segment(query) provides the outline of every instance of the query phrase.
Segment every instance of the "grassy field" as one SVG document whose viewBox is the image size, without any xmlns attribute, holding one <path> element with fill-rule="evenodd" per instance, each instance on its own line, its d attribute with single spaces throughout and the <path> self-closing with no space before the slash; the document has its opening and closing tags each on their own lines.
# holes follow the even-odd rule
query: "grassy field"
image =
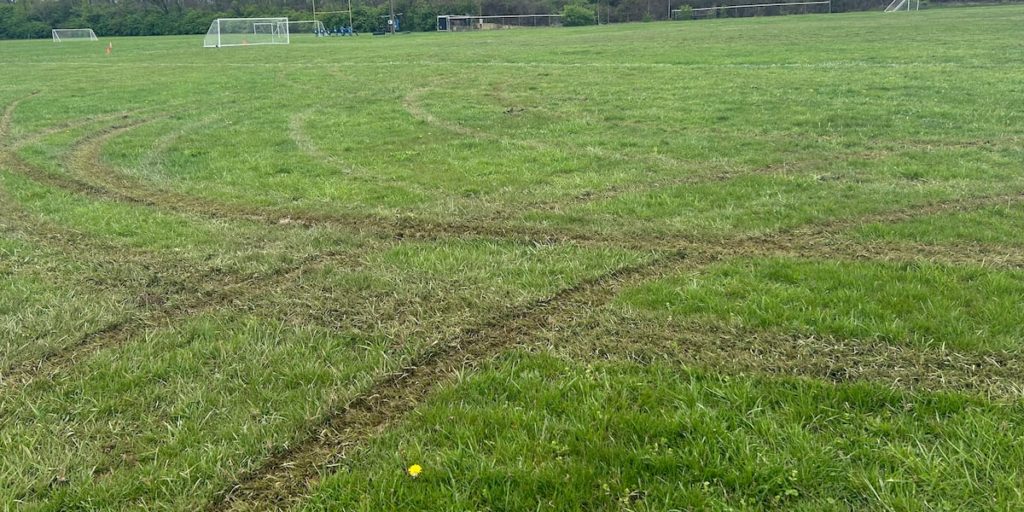
<svg viewBox="0 0 1024 512">
<path fill-rule="evenodd" d="M 0 509 L 16 510 L 922 510 L 1024 509 L 1024 38 L 1024 6 L 1006 6 L 553 29 L 332 39 L 295 38 L 290 46 L 203 49 L 201 37 L 103 39 L 98 43 L 0 42 L 0 289 Z"/>
</svg>

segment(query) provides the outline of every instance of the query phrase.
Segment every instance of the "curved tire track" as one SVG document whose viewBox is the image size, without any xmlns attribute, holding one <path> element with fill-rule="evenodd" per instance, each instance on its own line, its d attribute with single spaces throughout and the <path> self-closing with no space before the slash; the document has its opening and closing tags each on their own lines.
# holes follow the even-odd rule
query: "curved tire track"
<svg viewBox="0 0 1024 512">
<path fill-rule="evenodd" d="M 611 300 L 621 288 L 659 275 L 682 264 L 705 264 L 704 257 L 678 252 L 666 255 L 647 264 L 623 268 L 559 292 L 552 296 L 526 305 L 518 310 L 491 320 L 452 339 L 437 341 L 412 361 L 406 368 L 383 377 L 367 391 L 333 412 L 309 431 L 306 438 L 294 446 L 275 455 L 259 468 L 246 475 L 215 499 L 209 508 L 213 510 L 261 510 L 285 507 L 303 498 L 310 484 L 332 468 L 354 448 L 412 409 L 435 388 L 462 371 L 513 346 L 531 345 L 542 332 L 556 332 L 571 324 L 580 313 Z"/>
<path fill-rule="evenodd" d="M 706 246 L 691 254 L 683 251 L 669 253 L 649 264 L 619 270 L 559 293 L 552 297 L 529 305 L 509 315 L 497 318 L 454 339 L 439 342 L 423 353 L 406 369 L 386 376 L 367 391 L 334 412 L 313 428 L 309 436 L 298 444 L 277 454 L 214 499 L 209 510 L 253 510 L 286 508 L 303 499 L 314 483 L 337 467 L 340 460 L 418 405 L 431 391 L 461 371 L 516 345 L 536 345 L 536 338 L 549 339 L 552 333 L 572 324 L 586 312 L 610 301 L 622 287 L 678 272 L 685 268 L 700 268 L 714 262 L 743 255 L 750 256 L 764 255 L 763 243 L 771 252 L 795 243 L 811 241 L 811 247 L 833 230 L 868 222 L 897 221 L 957 208 L 972 207 L 1010 198 L 1021 199 L 1020 193 L 966 201 L 940 202 L 928 206 L 839 220 L 824 226 L 744 239 L 742 245 Z M 888 366 L 877 366 L 897 372 L 900 362 L 910 362 L 913 355 L 908 352 Z M 937 360 L 918 363 L 942 370 L 955 367 Z M 874 356 L 875 361 L 895 354 L 883 351 Z M 841 246 L 833 255 L 846 254 Z M 833 380 L 839 379 L 832 368 Z M 700 333 L 707 340 L 709 333 Z"/>
</svg>

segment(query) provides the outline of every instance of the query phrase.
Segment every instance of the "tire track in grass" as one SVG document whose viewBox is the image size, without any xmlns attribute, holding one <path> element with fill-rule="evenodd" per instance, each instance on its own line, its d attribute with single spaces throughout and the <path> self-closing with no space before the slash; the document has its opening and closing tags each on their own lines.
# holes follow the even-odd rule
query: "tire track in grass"
<svg viewBox="0 0 1024 512">
<path fill-rule="evenodd" d="M 272 210 L 216 202 L 170 190 L 148 187 L 140 180 L 122 173 L 103 163 L 101 154 L 104 146 L 112 139 L 125 134 L 154 120 L 150 119 L 112 126 L 80 139 L 69 152 L 65 161 L 71 173 L 70 177 L 39 177 L 50 181 L 52 185 L 71 189 L 76 192 L 119 202 L 139 205 L 174 213 L 192 215 L 218 220 L 233 221 L 241 220 L 259 223 L 281 225 L 311 225 L 316 223 L 286 212 L 278 213 Z"/>
<path fill-rule="evenodd" d="M 563 330 L 581 314 L 613 299 L 621 288 L 677 272 L 688 264 L 696 267 L 739 254 L 758 256 L 774 250 L 815 250 L 821 240 L 829 241 L 835 232 L 867 222 L 893 222 L 954 210 L 965 210 L 1007 201 L 1019 201 L 1021 193 L 938 201 L 927 205 L 832 221 L 767 235 L 726 239 L 719 247 L 709 244 L 693 255 L 679 250 L 680 244 L 671 238 L 636 239 L 637 245 L 650 249 L 674 250 L 652 263 L 618 270 L 528 305 L 447 340 L 438 341 L 411 362 L 409 366 L 383 378 L 369 390 L 330 415 L 294 447 L 279 453 L 218 497 L 211 509 L 258 508 L 285 504 L 300 499 L 311 481 L 332 469 L 334 463 L 420 403 L 436 386 L 502 350 Z M 118 345 L 152 324 L 173 322 L 188 315 L 241 301 L 250 293 L 259 293 L 267 288 L 244 282 L 222 282 L 196 299 L 169 309 L 161 309 L 146 318 L 109 326 L 83 339 L 75 348 L 55 354 L 31 367 L 14 369 L 14 381 L 21 382 L 68 367 L 94 351 Z M 84 194 L 161 208 L 175 205 L 159 198 L 72 178 L 39 176 Z M 143 123 L 115 127 L 85 141 L 90 147 L 77 147 L 73 161 L 85 166 L 78 170 L 96 172 L 102 143 L 115 135 L 111 131 L 121 129 L 121 133 Z M 179 202 L 201 212 L 235 219 L 240 210 L 182 197 Z M 456 231 L 455 225 L 413 224 L 409 226 L 432 236 L 464 236 L 470 233 Z M 500 228 L 507 233 L 521 233 L 514 228 L 495 226 L 487 228 L 486 234 L 497 234 Z M 274 223 L 265 211 L 253 210 L 259 221 Z M 18 170 L 49 174 L 23 163 Z M 4 124 L 8 124 L 13 107 L 5 109 Z M 103 173 L 88 175 L 102 181 Z M 4 376 L 4 382 L 10 382 L 10 373 Z"/>
<path fill-rule="evenodd" d="M 428 88 L 420 88 L 410 91 L 403 100 L 402 104 L 408 114 L 415 119 L 451 132 L 476 139 L 488 140 L 517 145 L 530 149 L 560 152 L 569 152 L 567 148 L 532 140 L 504 138 L 500 135 L 468 127 L 454 122 L 439 119 L 424 108 L 419 101 L 422 95 L 427 92 Z M 639 161 L 665 168 L 673 169 L 690 167 L 689 162 L 681 161 L 661 154 L 647 155 L 631 155 L 590 146 L 585 146 L 578 149 L 583 152 L 599 158 L 634 163 Z"/>
<path fill-rule="evenodd" d="M 484 360 L 517 345 L 530 345 L 539 334 L 563 329 L 584 312 L 611 300 L 620 289 L 664 274 L 683 265 L 705 265 L 711 261 L 706 256 L 676 252 L 662 255 L 644 264 L 622 268 L 563 290 L 547 298 L 532 302 L 516 310 L 492 319 L 453 338 L 435 341 L 402 369 L 381 378 L 365 392 L 332 412 L 314 426 L 294 445 L 272 456 L 260 467 L 245 475 L 235 484 L 214 498 L 209 510 L 263 510 L 283 507 L 302 499 L 311 484 L 333 468 L 354 448 L 381 431 L 419 404 L 433 389 Z"/>
<path fill-rule="evenodd" d="M 155 297 L 146 301 L 141 314 L 97 328 L 69 345 L 54 349 L 33 360 L 15 363 L 0 370 L 0 390 L 27 384 L 42 376 L 59 372 L 97 351 L 117 346 L 150 327 L 165 324 L 228 306 L 233 302 L 245 302 L 244 298 L 257 296 L 286 283 L 314 263 L 324 264 L 348 260 L 344 267 L 353 267 L 354 255 L 341 251 L 316 252 L 289 266 L 284 266 L 271 272 L 253 276 L 226 275 L 218 268 L 195 269 L 187 263 L 161 259 L 148 252 L 139 254 L 106 244 L 87 236 L 50 226 L 24 212 L 5 207 L 16 203 L 0 188 L 0 199 L 4 200 L 5 219 L 15 221 L 12 225 L 44 244 L 53 245 L 67 253 L 92 257 L 99 263 L 128 264 L 141 268 L 147 294 L 152 291 Z M 75 178 L 56 175 L 23 162 L 7 150 L 0 153 L 0 164 L 5 164 L 17 173 L 56 188 L 131 204 L 150 205 L 144 200 L 124 194 L 119 194 Z M 101 139 L 122 130 L 145 124 L 148 120 L 140 120 L 98 131 L 93 137 Z M 4 133 L 14 108 L 9 105 L 0 123 L 0 133 Z M 39 132 L 24 138 L 20 142 L 42 136 Z"/>
<path fill-rule="evenodd" d="M 915 207 L 897 211 L 884 212 L 871 217 L 863 217 L 852 220 L 842 219 L 820 226 L 796 228 L 793 233 L 806 232 L 802 237 L 807 238 L 815 234 L 824 235 L 830 229 L 841 228 L 846 224 L 870 221 L 889 221 L 909 218 L 924 214 L 931 214 L 955 208 L 963 210 L 1005 200 L 1019 199 L 1019 195 L 1014 195 L 960 199 L 938 203 L 925 207 Z M 98 161 L 102 141 L 148 122 L 144 120 L 101 131 L 95 134 L 91 144 L 83 144 L 75 151 L 78 163 L 76 167 L 82 169 L 93 169 L 89 174 L 100 177 L 113 175 L 114 171 L 101 169 Z M 750 245 L 763 245 L 770 250 L 780 251 L 806 242 L 794 239 L 793 235 L 780 237 L 776 234 L 768 237 L 755 237 L 750 240 L 723 241 L 720 248 L 728 254 L 730 247 L 737 246 L 738 252 L 751 251 Z M 142 199 L 135 195 L 117 193 L 112 195 L 107 188 L 99 187 L 92 183 L 78 180 L 69 181 L 58 181 L 44 171 L 48 179 L 44 179 L 54 185 L 67 187 L 69 183 L 77 191 L 95 194 L 132 203 L 156 206 L 160 204 Z M 635 240 L 637 248 L 647 249 L 678 250 L 681 246 L 677 243 L 659 247 L 658 242 L 642 239 Z M 692 248 L 695 244 L 691 242 L 681 247 Z M 32 175 L 39 178 L 39 172 Z M 466 235 L 460 231 L 458 235 Z M 570 237 L 568 241 L 576 241 Z M 754 254 L 759 250 L 753 249 Z M 971 261 L 967 258 L 962 260 Z"/>
<path fill-rule="evenodd" d="M 148 251 L 120 246 L 52 223 L 36 216 L 23 209 L 13 197 L 0 184 L 0 215 L 3 215 L 3 225 L 6 231 L 17 237 L 39 245 L 53 248 L 63 254 L 73 254 L 78 259 L 105 266 L 113 267 L 126 265 L 160 267 L 169 265 L 179 259 L 168 260 L 160 258 Z"/>
<path fill-rule="evenodd" d="M 992 269 L 1017 270 L 1024 270 L 1024 250 L 1014 247 L 991 245 L 966 245 L 952 246 L 948 245 L 904 242 L 855 241 L 846 239 L 823 238 L 816 240 L 794 240 L 790 246 L 766 247 L 762 252 L 750 254 L 754 256 L 779 257 L 802 259 L 837 259 L 853 261 L 902 262 L 923 262 L 947 265 L 968 265 Z"/>
<path fill-rule="evenodd" d="M 80 129 L 95 124 L 115 121 L 122 122 L 129 122 L 132 118 L 152 112 L 160 112 L 156 107 L 92 115 L 66 120 L 50 126 L 25 135 L 12 141 L 6 151 L 14 152 L 47 137 L 67 131 Z"/>
<path fill-rule="evenodd" d="M 646 365 L 656 360 L 682 365 L 701 366 L 718 371 L 820 379 L 834 383 L 869 382 L 901 390 L 924 391 L 942 391 L 977 394 L 989 400 L 1012 402 L 1024 397 L 1024 364 L 1019 355 L 1001 351 L 973 353 L 954 350 L 939 346 L 925 348 L 896 345 L 880 341 L 730 327 L 722 325 L 661 325 L 649 318 L 627 318 L 608 325 L 590 325 L 573 333 L 572 339 L 561 341 L 561 350 L 573 357 L 596 359 L 618 358 Z"/>
<path fill-rule="evenodd" d="M 274 456 L 215 499 L 209 510 L 253 510 L 288 507 L 303 499 L 313 483 L 334 469 L 348 454 L 418 405 L 437 386 L 486 359 L 515 346 L 536 346 L 536 338 L 549 339 L 591 310 L 609 302 L 625 287 L 739 256 L 763 256 L 771 254 L 711 250 L 700 254 L 670 253 L 647 265 L 620 270 L 528 305 L 510 315 L 499 317 L 454 339 L 435 343 L 405 368 L 387 376 L 314 427 L 309 438 Z M 1023 367 L 1006 354 L 963 354 L 953 351 L 928 352 L 902 347 L 863 345 L 854 340 L 781 335 L 764 332 L 741 332 L 722 330 L 690 330 L 680 336 L 695 342 L 688 352 L 716 354 L 716 361 L 742 360 L 745 355 L 754 354 L 776 366 L 767 370 L 835 381 L 890 379 L 894 386 L 912 384 L 919 387 L 956 381 L 944 388 L 986 391 L 990 396 L 1009 396 L 1024 389 L 1021 379 L 1006 379 Z M 821 360 L 820 353 L 830 354 L 831 360 Z M 974 376 L 973 372 L 985 372 L 984 378 Z M 752 369 L 737 363 L 736 368 Z"/>
<path fill-rule="evenodd" d="M 243 307 L 252 298 L 266 295 L 269 291 L 278 289 L 293 281 L 298 275 L 309 270 L 312 265 L 338 265 L 342 268 L 359 268 L 363 262 L 359 254 L 346 251 L 312 254 L 290 265 L 280 267 L 269 272 L 242 278 L 223 274 L 216 269 L 209 269 L 181 278 L 167 278 L 158 273 L 153 273 L 158 282 L 150 286 L 165 292 L 140 314 L 128 319 L 98 328 L 71 344 L 49 352 L 36 359 L 15 364 L 0 371 L 0 391 L 23 386 L 45 376 L 60 373 L 91 354 L 121 345 L 133 337 L 147 330 L 229 307 Z"/>
<path fill-rule="evenodd" d="M 116 137 L 155 120 L 156 118 L 126 120 L 122 118 L 123 122 L 100 129 L 78 140 L 73 146 L 67 159 L 68 167 L 74 172 L 70 175 L 56 174 L 27 163 L 13 151 L 0 151 L 0 163 L 20 175 L 39 183 L 80 195 L 131 205 L 225 221 L 241 220 L 272 225 L 299 227 L 321 226 L 386 239 L 403 239 L 430 240 L 467 237 L 500 238 L 530 244 L 546 244 L 568 241 L 565 236 L 545 230 L 512 231 L 506 225 L 482 226 L 453 222 L 431 222 L 410 218 L 389 219 L 367 215 L 339 215 L 267 209 L 211 201 L 169 190 L 148 188 L 140 182 L 102 164 L 100 154 L 103 144 Z M 17 101 L 7 107 L 3 119 L 6 123 L 17 105 Z M 0 133 L 6 133 L 6 124 L 0 125 Z M 26 138 L 35 139 L 46 134 Z"/>
<path fill-rule="evenodd" d="M 1024 201 L 1024 191 L 1018 190 L 1012 192 L 951 198 L 864 214 L 841 217 L 791 228 L 774 233 L 749 237 L 747 243 L 758 244 L 774 251 L 810 244 L 822 244 L 834 239 L 842 232 L 865 225 L 874 223 L 891 224 L 952 212 L 965 213 L 999 205 L 1013 205 Z"/>
<path fill-rule="evenodd" d="M 981 198 L 972 198 L 940 202 L 924 207 L 911 208 L 865 216 L 855 219 L 841 219 L 822 226 L 796 228 L 793 232 L 754 238 L 745 242 L 737 240 L 737 244 L 725 244 L 708 252 L 718 258 L 725 257 L 769 255 L 775 253 L 809 252 L 818 256 L 825 255 L 864 258 L 863 246 L 849 243 L 841 247 L 829 244 L 829 232 L 869 222 L 893 222 L 953 210 L 967 210 L 996 203 L 1021 199 L 1020 193 Z M 19 365 L 4 372 L 4 382 L 24 380 L 29 376 L 45 372 L 45 367 L 62 368 L 72 364 L 84 354 L 121 342 L 139 327 L 139 322 L 146 324 L 188 315 L 188 310 L 201 309 L 198 305 L 209 302 L 221 305 L 231 297 L 199 297 L 194 305 L 188 303 L 179 307 L 177 311 L 159 311 L 139 321 L 107 326 L 87 336 L 75 344 L 74 348 L 47 356 L 41 361 Z M 881 256 L 892 257 L 894 252 L 898 252 L 897 259 L 920 259 L 921 255 L 917 251 L 897 248 L 874 248 L 867 257 L 874 258 Z M 74 182 L 77 189 L 92 192 L 100 190 L 87 183 Z M 930 253 L 940 262 L 950 259 L 942 255 L 943 248 L 933 248 Z M 959 257 L 957 261 L 973 264 L 977 259 L 969 257 Z M 1010 256 L 1010 264 L 1019 264 L 1020 260 Z M 224 289 L 232 288 L 230 283 L 224 283 Z M 131 202 L 144 203 L 132 197 Z M 105 131 L 105 135 L 117 132 Z M 744 246 L 752 243 L 754 248 Z M 986 259 L 982 257 L 980 261 L 984 263 Z"/>
<path fill-rule="evenodd" d="M 147 252 L 126 252 L 118 247 L 32 219 L 22 211 L 9 211 L 6 192 L 0 189 L 0 199 L 4 199 L 5 220 L 14 220 L 13 226 L 25 231 L 31 239 L 54 247 L 61 252 L 113 267 L 130 265 L 139 273 L 136 283 L 142 287 L 145 297 L 140 297 L 142 309 L 139 313 L 123 320 L 99 327 L 70 344 L 58 347 L 32 360 L 15 363 L 0 370 L 0 391 L 25 385 L 39 378 L 66 370 L 82 359 L 101 350 L 118 346 L 149 328 L 164 325 L 225 307 L 248 304 L 248 300 L 284 286 L 312 265 L 341 264 L 346 268 L 356 268 L 362 264 L 357 254 L 341 250 L 313 253 L 290 265 L 286 265 L 265 273 L 243 276 L 227 273 L 216 267 L 197 268 L 186 261 L 168 260 Z M 121 282 L 122 289 L 133 290 L 139 286 L 125 288 Z"/>
<path fill-rule="evenodd" d="M 0 117 L 0 149 L 9 145 L 11 141 L 10 134 L 13 121 L 13 116 L 21 102 L 36 96 L 41 93 L 38 91 L 34 91 L 21 98 L 13 100 L 6 105 Z"/>
<path fill-rule="evenodd" d="M 437 221 L 401 217 L 391 218 L 362 215 L 339 215 L 277 210 L 221 203 L 168 190 L 147 188 L 143 183 L 104 164 L 100 155 L 103 145 L 111 139 L 152 121 L 143 119 L 117 125 L 96 132 L 76 143 L 68 159 L 68 166 L 75 176 L 60 176 L 33 167 L 8 154 L 19 172 L 49 185 L 79 193 L 120 202 L 225 221 L 242 220 L 266 224 L 299 227 L 323 226 L 387 240 L 406 239 L 430 241 L 467 238 L 494 239 L 533 245 L 568 243 L 583 246 L 612 246 L 638 250 L 688 250 L 707 245 L 743 247 L 758 243 L 788 245 L 797 236 L 807 239 L 827 236 L 829 232 L 844 229 L 862 222 L 890 222 L 950 211 L 965 211 L 1022 199 L 1024 192 L 955 198 L 863 215 L 846 217 L 783 230 L 764 235 L 712 238 L 685 234 L 647 235 L 632 233 L 589 233 L 585 231 L 526 226 L 511 226 L 498 219 L 481 222 Z"/>
<path fill-rule="evenodd" d="M 315 266 L 333 265 L 348 269 L 359 269 L 364 263 L 360 253 L 342 250 L 315 252 L 293 263 L 262 274 L 240 276 L 224 272 L 217 267 L 196 269 L 190 262 L 165 261 L 148 253 L 136 254 L 76 233 L 43 224 L 21 212 L 14 211 L 4 220 L 15 220 L 15 225 L 30 237 L 66 253 L 89 258 L 115 266 L 131 265 L 139 267 L 147 300 L 142 302 L 143 310 L 132 317 L 97 328 L 70 344 L 54 349 L 35 359 L 16 363 L 0 370 L 0 391 L 25 385 L 45 376 L 62 372 L 93 353 L 118 346 L 148 329 L 175 322 L 226 307 L 244 307 L 256 297 L 264 296 L 269 291 L 284 288 L 299 275 Z M 4 200 L 4 207 L 15 202 Z M 6 192 L 0 188 L 0 200 Z"/>
<path fill-rule="evenodd" d="M 540 211 L 561 209 L 568 205 L 581 205 L 604 199 L 613 199 L 627 193 L 640 193 L 657 191 L 669 187 L 724 182 L 743 177 L 774 174 L 788 171 L 787 166 L 770 166 L 744 171 L 726 170 L 718 172 L 701 172 L 690 163 L 656 155 L 660 166 L 669 169 L 686 169 L 697 170 L 694 174 L 661 180 L 637 187 L 626 185 L 610 187 L 594 193 L 524 205 L 520 208 Z M 498 135 L 468 127 L 454 122 L 439 119 L 421 105 L 419 99 L 428 89 L 420 88 L 410 91 L 403 100 L 403 105 L 410 117 L 445 130 L 471 138 L 511 143 L 535 150 L 567 151 L 563 148 L 532 140 L 507 139 Z M 608 151 L 597 148 L 586 147 L 582 150 L 604 159 L 634 162 L 643 158 Z M 677 247 L 663 245 L 663 240 L 650 244 L 651 239 L 635 239 L 641 245 L 649 248 L 653 245 L 661 249 L 671 250 Z M 1020 197 L 1023 193 L 978 196 L 983 201 L 989 199 L 998 201 L 1002 198 Z M 947 201 L 941 201 L 933 205 L 910 206 L 906 209 L 931 208 L 937 206 L 939 211 Z M 859 154 L 860 158 L 875 159 L 881 156 L 872 152 Z M 498 212 L 492 220 L 507 219 L 507 212 Z M 880 218 L 885 219 L 885 212 Z"/>
<path fill-rule="evenodd" d="M 334 470 L 347 455 L 417 406 L 437 386 L 486 359 L 517 345 L 535 345 L 536 338 L 546 338 L 572 324 L 588 312 L 613 300 L 621 289 L 687 269 L 699 269 L 713 263 L 737 257 L 770 255 L 771 251 L 799 241 L 817 243 L 818 239 L 835 231 L 868 222 L 898 221 L 955 208 L 965 208 L 990 203 L 994 198 L 975 198 L 969 201 L 939 202 L 928 206 L 838 220 L 821 226 L 740 239 L 720 247 L 708 246 L 693 252 L 679 251 L 661 254 L 649 264 L 621 269 L 530 304 L 510 314 L 498 317 L 453 339 L 436 342 L 404 368 L 381 379 L 368 390 L 319 422 L 305 439 L 271 457 L 260 467 L 241 477 L 238 482 L 214 498 L 208 510 L 256 510 L 286 508 L 302 500 L 317 481 Z M 829 366 L 823 376 L 835 381 L 848 380 L 863 375 L 899 375 L 906 365 L 925 369 L 926 383 L 942 382 L 943 371 L 956 372 L 956 377 L 965 379 L 970 372 L 957 371 L 968 361 L 971 368 L 1006 369 L 999 375 L 1007 375 L 1017 367 L 994 355 L 982 355 L 978 360 L 953 352 L 943 352 L 940 356 L 922 355 L 906 349 L 880 350 L 871 355 L 869 369 L 859 373 L 836 365 Z M 736 357 L 753 347 L 737 342 L 737 333 L 726 333 L 723 338 L 738 349 L 723 353 Z M 855 358 L 865 351 L 855 342 L 846 342 L 844 360 Z M 703 341 L 714 340 L 715 333 L 694 331 Z M 817 344 L 808 351 L 829 350 L 825 344 Z M 998 200 L 1021 197 L 1017 195 L 999 195 Z M 1010 391 L 1018 389 L 1015 380 L 1007 385 Z"/>
<path fill-rule="evenodd" d="M 365 173 L 365 169 L 360 168 L 332 154 L 323 151 L 313 140 L 306 131 L 304 127 L 313 112 L 312 109 L 294 114 L 288 118 L 288 132 L 290 140 L 304 153 L 317 160 L 328 162 L 344 173 L 346 174 L 361 173 Z"/>
<path fill-rule="evenodd" d="M 72 173 L 63 175 L 51 172 L 28 163 L 12 152 L 0 152 L 0 164 L 4 164 L 14 172 L 38 183 L 88 197 L 179 214 L 193 215 L 226 221 L 239 220 L 275 224 L 292 224 L 288 216 L 272 216 L 265 211 L 231 207 L 168 191 L 129 186 L 135 181 L 98 164 L 102 144 L 117 136 L 154 121 L 156 119 L 137 119 L 106 127 L 78 140 L 71 149 L 66 161 Z"/>
<path fill-rule="evenodd" d="M 150 310 L 141 315 L 106 326 L 86 335 L 74 346 L 54 352 L 36 360 L 15 365 L 5 372 L 0 373 L 0 395 L 7 392 L 16 392 L 26 386 L 43 379 L 52 380 L 63 374 L 71 371 L 80 362 L 103 350 L 116 349 L 153 329 L 169 328 L 183 321 L 226 308 L 242 309 L 255 297 L 264 295 L 270 290 L 285 286 L 302 273 L 310 270 L 311 265 L 333 265 L 337 268 L 359 269 L 364 263 L 359 253 L 333 253 L 328 255 L 315 255 L 301 261 L 289 268 L 244 280 L 214 286 L 207 290 L 199 290 L 196 295 L 185 297 L 173 307 Z M 100 478 L 105 474 L 94 472 L 101 466 L 111 473 L 124 461 L 116 452 L 106 453 L 109 458 L 99 460 L 99 466 L 93 468 L 95 478 Z M 34 496 L 26 493 L 20 498 L 25 500 L 46 499 L 46 496 Z"/>
<path fill-rule="evenodd" d="M 686 233 L 658 234 L 652 235 L 632 232 L 610 233 L 594 233 L 581 230 L 509 225 L 498 217 L 480 222 L 428 220 L 405 217 L 389 218 L 357 214 L 351 215 L 320 214 L 297 211 L 283 211 L 219 203 L 170 191 L 145 189 L 143 185 L 104 165 L 99 161 L 98 149 L 94 146 L 82 151 L 70 167 L 91 178 L 85 185 L 100 193 L 109 190 L 115 191 L 112 199 L 122 198 L 127 201 L 173 212 L 197 215 L 220 220 L 244 220 L 274 225 L 306 227 L 320 226 L 354 232 L 386 240 L 399 239 L 430 241 L 473 238 L 489 240 L 501 240 L 530 245 L 573 244 L 580 246 L 606 247 L 610 246 L 638 250 L 677 251 L 709 246 L 743 248 L 758 243 L 779 246 L 830 236 L 835 232 L 869 222 L 894 222 L 954 211 L 964 212 L 1001 204 L 1018 202 L 1024 198 L 1024 192 L 1017 192 L 952 198 L 860 215 L 836 218 L 760 234 L 718 237 L 696 236 Z M 739 173 L 734 176 L 716 176 L 714 180 L 727 180 L 747 174 Z M 122 183 L 114 182 L 114 176 L 121 176 Z"/>
<path fill-rule="evenodd" d="M 18 138 L 9 137 L 10 128 L 14 113 L 22 100 L 36 96 L 40 92 L 34 92 L 28 96 L 8 104 L 0 118 L 0 152 L 14 152 L 41 139 L 64 131 L 77 129 L 96 123 L 118 120 L 126 120 L 134 116 L 151 112 L 158 111 L 161 107 L 150 107 L 132 110 L 92 115 L 61 121 L 53 125 L 24 135 Z M 180 104 L 170 106 L 181 106 Z"/>
<path fill-rule="evenodd" d="M 245 220 L 269 224 L 308 226 L 323 225 L 387 239 L 404 238 L 423 240 L 473 237 L 500 239 L 529 244 L 574 243 L 580 245 L 611 245 L 642 250 L 683 250 L 710 243 L 747 245 L 746 238 L 764 242 L 764 237 L 740 237 L 733 241 L 729 239 L 704 239 L 683 234 L 647 236 L 629 233 L 615 234 L 597 234 L 576 230 L 538 228 L 527 226 L 509 226 L 501 221 L 507 218 L 507 212 L 485 222 L 433 221 L 410 218 L 387 218 L 363 215 L 320 215 L 307 212 L 283 211 L 220 203 L 171 191 L 147 188 L 140 182 L 102 164 L 100 153 L 103 144 L 113 138 L 156 119 L 152 118 L 127 122 L 100 130 L 76 143 L 70 163 L 77 174 L 90 176 L 94 181 L 56 175 L 28 165 L 8 151 L 6 160 L 19 172 L 37 181 L 79 193 L 126 203 L 225 220 Z M 920 215 L 978 208 L 1022 199 L 1024 193 L 1014 193 L 951 199 L 872 214 L 875 222 L 888 222 Z M 863 215 L 795 228 L 791 232 L 805 232 L 805 237 L 822 236 L 829 230 L 842 229 L 854 223 L 872 221 Z M 409 100 L 415 91 L 406 98 L 407 107 L 413 112 L 454 131 L 472 135 L 476 131 L 457 125 L 449 127 Z M 696 183 L 700 180 L 723 181 L 749 173 L 724 174 L 681 178 L 686 183 Z M 21 99 L 8 105 L 0 122 L 0 134 L 6 133 L 13 113 Z"/>
<path fill-rule="evenodd" d="M 287 227 L 311 227 L 320 226 L 385 239 L 403 239 L 428 240 L 474 237 L 491 239 L 496 238 L 527 244 L 547 244 L 573 241 L 578 238 L 544 229 L 516 229 L 496 223 L 482 224 L 423 220 L 410 217 L 389 218 L 363 214 L 333 214 L 255 207 L 214 201 L 166 189 L 150 188 L 139 180 L 117 171 L 102 162 L 101 151 L 104 144 L 113 138 L 145 124 L 151 120 L 137 120 L 100 130 L 80 140 L 72 149 L 67 158 L 68 167 L 72 172 L 72 176 L 59 176 L 31 166 L 10 154 L 8 158 L 21 174 L 55 187 L 94 197 L 171 212 L 227 221 L 240 220 Z"/>
<path fill-rule="evenodd" d="M 4 164 L 13 171 L 29 179 L 48 186 L 87 196 L 110 200 L 117 202 L 141 205 L 151 205 L 144 200 L 115 192 L 69 175 L 62 175 L 48 171 L 30 164 L 11 151 L 0 153 L 0 164 Z M 101 129 L 95 133 L 80 140 L 75 146 L 82 144 L 83 140 L 102 137 L 107 134 L 120 132 L 150 122 L 147 120 L 135 120 Z"/>
</svg>

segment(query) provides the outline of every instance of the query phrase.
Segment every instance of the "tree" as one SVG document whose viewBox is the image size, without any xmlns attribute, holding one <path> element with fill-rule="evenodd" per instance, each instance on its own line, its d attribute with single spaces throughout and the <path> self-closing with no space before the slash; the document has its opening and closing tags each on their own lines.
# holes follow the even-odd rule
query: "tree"
<svg viewBox="0 0 1024 512">
<path fill-rule="evenodd" d="M 563 7 L 562 14 L 562 24 L 565 26 L 580 26 L 591 25 L 595 23 L 595 15 L 594 11 L 582 5 L 576 4 L 570 4 Z"/>
</svg>

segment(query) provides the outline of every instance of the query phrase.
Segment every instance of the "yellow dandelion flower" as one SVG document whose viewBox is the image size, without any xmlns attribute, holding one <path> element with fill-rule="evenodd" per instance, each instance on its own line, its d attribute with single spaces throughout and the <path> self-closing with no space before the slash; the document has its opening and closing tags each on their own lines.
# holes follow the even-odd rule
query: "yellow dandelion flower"
<svg viewBox="0 0 1024 512">
<path fill-rule="evenodd" d="M 417 478 L 422 471 L 422 467 L 418 464 L 412 464 L 407 470 L 408 475 L 413 478 Z"/>
</svg>

